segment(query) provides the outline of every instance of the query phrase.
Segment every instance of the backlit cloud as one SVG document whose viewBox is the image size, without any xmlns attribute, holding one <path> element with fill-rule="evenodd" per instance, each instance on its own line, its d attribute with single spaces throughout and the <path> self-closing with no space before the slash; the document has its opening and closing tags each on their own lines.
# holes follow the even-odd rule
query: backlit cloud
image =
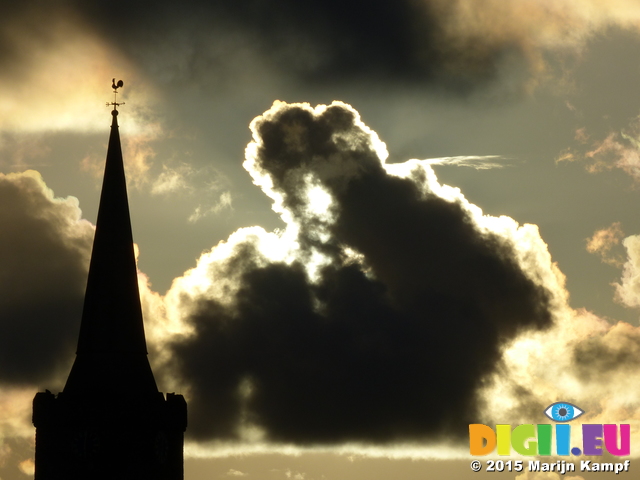
<svg viewBox="0 0 640 480">
<path fill-rule="evenodd" d="M 290 105 L 279 102 L 252 123 L 254 141 L 248 146 L 245 167 L 269 197 L 288 227 L 276 236 L 257 229 L 240 232 L 202 257 L 195 269 L 176 281 L 168 296 L 181 299 L 180 311 L 195 333 L 172 345 L 180 374 L 190 392 L 191 434 L 199 438 L 241 438 L 248 427 L 259 428 L 269 440 L 297 443 L 381 442 L 425 439 L 435 434 L 462 436 L 469 420 L 479 415 L 476 392 L 499 362 L 501 344 L 524 330 L 550 327 L 554 297 L 543 281 L 547 273 L 536 262 L 536 255 L 515 253 L 518 248 L 543 247 L 535 229 L 520 227 L 511 219 L 486 217 L 455 189 L 439 185 L 430 166 L 420 161 L 385 166 L 386 147 L 349 106 L 335 101 L 331 106 Z M 455 354 L 460 348 L 468 353 L 464 360 Z M 440 392 L 436 401 L 431 392 Z"/>
<path fill-rule="evenodd" d="M 198 426 L 190 432 L 203 447 L 197 456 L 207 456 L 207 439 L 240 439 L 237 447 L 209 444 L 218 451 L 269 451 L 269 441 L 277 451 L 325 443 L 349 454 L 406 458 L 453 457 L 464 454 L 453 444 L 438 452 L 428 440 L 454 435 L 459 425 L 461 439 L 470 420 L 492 423 L 539 423 L 544 407 L 556 400 L 571 401 L 586 409 L 585 421 L 637 424 L 640 413 L 635 376 L 638 328 L 622 322 L 612 324 L 587 311 L 570 309 L 564 280 L 534 225 L 520 225 L 506 217 L 490 217 L 466 200 L 459 190 L 441 184 L 424 160 L 385 165 L 386 148 L 351 107 L 340 103 L 316 107 L 278 103 L 251 123 L 255 141 L 248 147 L 245 166 L 269 197 L 288 227 L 274 235 L 256 227 L 242 230 L 201 257 L 196 268 L 175 281 L 166 298 L 174 306 L 173 314 L 193 329 L 172 343 L 177 372 L 189 393 L 191 414 Z M 423 397 L 421 386 L 440 392 L 436 418 L 431 417 L 427 391 Z M 330 199 L 313 206 L 312 188 L 320 188 Z M 467 352 L 462 362 L 449 355 L 460 350 Z M 399 373 L 399 369 L 422 381 L 417 384 Z M 464 306 L 459 316 L 447 301 Z M 379 450 L 375 446 L 391 439 L 393 444 Z M 356 410 L 366 412 L 362 424 Z"/>
<path fill-rule="evenodd" d="M 0 261 L 0 281 L 3 293 L 0 299 L 0 381 L 29 386 L 65 373 L 64 369 L 68 367 L 69 353 L 73 351 L 82 304 L 93 235 L 93 225 L 82 219 L 77 199 L 70 197 L 63 199 L 56 198 L 36 171 L 29 171 L 19 174 L 0 174 Z"/>
</svg>

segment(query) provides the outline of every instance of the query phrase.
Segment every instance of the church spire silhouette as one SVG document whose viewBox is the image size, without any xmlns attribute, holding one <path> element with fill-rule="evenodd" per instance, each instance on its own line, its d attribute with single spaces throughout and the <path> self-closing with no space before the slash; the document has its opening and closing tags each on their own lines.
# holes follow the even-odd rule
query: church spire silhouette
<svg viewBox="0 0 640 480">
<path fill-rule="evenodd" d="M 150 480 L 155 479 L 178 480 L 183 479 L 183 435 L 186 428 L 186 403 L 181 395 L 167 394 L 166 398 L 158 389 L 148 360 L 139 292 L 123 159 L 117 120 L 119 104 L 114 97 L 111 127 L 106 162 L 75 362 L 62 392 L 56 396 L 48 391 L 36 394 L 33 407 L 33 421 L 36 428 L 36 461 L 35 480 L 92 478 L 97 480 L 110 478 Z M 114 89 L 114 93 L 123 85 L 121 80 Z"/>
<path fill-rule="evenodd" d="M 115 108 L 112 112 L 112 120 L 104 176 L 80 330 L 76 359 L 64 389 L 65 393 L 91 393 L 107 387 L 121 389 L 141 395 L 155 394 L 158 390 L 148 361 L 139 292 L 124 168 L 117 118 L 118 112 Z"/>
</svg>

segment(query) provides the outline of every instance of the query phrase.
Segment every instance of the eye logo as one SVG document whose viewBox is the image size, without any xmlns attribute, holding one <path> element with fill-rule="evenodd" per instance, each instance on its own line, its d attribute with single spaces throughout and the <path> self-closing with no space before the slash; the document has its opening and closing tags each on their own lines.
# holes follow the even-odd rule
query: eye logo
<svg viewBox="0 0 640 480">
<path fill-rule="evenodd" d="M 576 406 L 572 404 L 565 402 L 556 402 L 548 407 L 544 412 L 547 417 L 557 422 L 567 422 L 575 419 L 582 415 L 584 412 Z"/>
</svg>

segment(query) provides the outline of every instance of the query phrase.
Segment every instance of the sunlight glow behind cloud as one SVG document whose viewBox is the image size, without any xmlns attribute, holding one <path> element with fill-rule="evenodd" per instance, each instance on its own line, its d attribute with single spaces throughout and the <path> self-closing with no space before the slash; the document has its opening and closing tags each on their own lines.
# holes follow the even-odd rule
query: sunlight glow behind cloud
<svg viewBox="0 0 640 480">
<path fill-rule="evenodd" d="M 130 85 L 134 85 L 137 107 L 133 105 L 128 132 L 135 134 L 148 128 L 136 113 L 141 105 L 149 104 L 153 97 L 153 89 L 121 54 L 71 16 L 66 17 L 58 12 L 47 18 L 48 31 L 36 33 L 33 18 L 21 18 L 12 23 L 3 25 L 1 33 L 15 46 L 22 63 L 19 68 L 5 69 L 0 73 L 0 130 L 19 133 L 62 130 L 83 131 L 104 131 L 106 120 L 100 109 L 86 107 L 102 104 L 113 99 L 108 82 L 114 75 L 125 78 L 124 101 Z"/>
</svg>

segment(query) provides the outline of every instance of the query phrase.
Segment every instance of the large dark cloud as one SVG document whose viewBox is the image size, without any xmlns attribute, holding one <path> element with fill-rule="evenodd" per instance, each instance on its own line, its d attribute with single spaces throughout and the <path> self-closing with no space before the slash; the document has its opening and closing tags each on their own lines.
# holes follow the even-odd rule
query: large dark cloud
<svg viewBox="0 0 640 480">
<path fill-rule="evenodd" d="M 190 434 L 199 438 L 234 437 L 243 421 L 262 427 L 272 440 L 313 444 L 349 441 L 382 442 L 403 439 L 421 439 L 436 433 L 464 436 L 468 423 L 477 418 L 479 404 L 476 393 L 500 362 L 500 346 L 525 328 L 541 329 L 551 324 L 550 293 L 529 278 L 516 259 L 514 246 L 505 238 L 480 228 L 462 201 L 446 200 L 425 189 L 426 170 L 417 168 L 410 179 L 387 174 L 375 149 L 380 146 L 374 134 L 360 123 L 354 110 L 337 102 L 320 113 L 306 106 L 281 104 L 253 123 L 255 143 L 247 150 L 247 166 L 258 183 L 277 200 L 290 228 L 299 228 L 297 260 L 287 263 L 266 261 L 250 238 L 237 244 L 221 266 L 209 269 L 212 285 L 232 276 L 239 279 L 239 287 L 216 299 L 205 294 L 182 298 L 196 334 L 173 345 L 180 367 L 178 372 L 190 387 Z M 322 213 L 310 201 L 310 188 L 320 188 L 331 195 L 333 203 Z M 319 255 L 325 259 L 316 275 L 304 266 Z M 242 395 L 242 385 L 251 383 L 251 393 Z"/>
<path fill-rule="evenodd" d="M 51 191 L 47 189 L 39 174 L 32 171 L 20 174 L 0 175 L 0 298 L 0 383 L 35 385 L 51 382 L 60 369 L 66 367 L 74 351 L 80 319 L 93 232 L 90 222 L 80 220 L 80 211 L 75 200 L 54 199 Z"/>
<path fill-rule="evenodd" d="M 387 1 L 369 2 L 357 0 L 342 2 L 333 0 L 301 2 L 286 0 L 275 2 L 192 2 L 187 11 L 175 10 L 174 4 L 157 5 L 155 20 L 167 23 L 170 30 L 170 14 L 179 16 L 184 21 L 196 26 L 199 33 L 191 36 L 195 46 L 192 59 L 194 70 L 209 63 L 208 67 L 214 67 L 215 58 L 206 58 L 207 46 L 197 43 L 225 39 L 215 34 L 228 32 L 229 26 L 236 30 L 231 34 L 245 34 L 244 42 L 283 69 L 308 81 L 320 81 L 335 80 L 336 74 L 341 78 L 374 74 L 393 77 L 414 76 L 424 79 L 430 77 L 438 67 L 437 53 L 433 46 L 437 26 L 426 8 L 418 8 L 415 3 L 403 1 Z M 149 18 L 143 10 L 140 17 Z M 136 30 L 131 22 L 134 39 Z"/>
<path fill-rule="evenodd" d="M 246 50 L 252 50 L 273 67 L 308 82 L 342 81 L 351 78 L 376 80 L 381 79 L 434 80 L 456 61 L 453 46 L 444 40 L 439 22 L 445 20 L 444 15 L 433 13 L 429 2 L 420 3 L 411 1 L 315 0 L 300 2 L 294 0 L 237 2 L 192 0 L 180 3 L 165 1 L 128 3 L 126 10 L 114 9 L 111 2 L 76 2 L 75 7 L 125 52 L 133 53 L 142 64 L 181 81 L 199 81 L 216 75 L 215 71 L 225 68 Z M 484 63 L 471 75 L 487 78 L 494 74 L 491 58 L 475 59 L 468 63 Z M 449 82 L 461 80 L 463 75 L 448 77 Z M 172 74 L 167 70 L 176 67 L 179 71 Z"/>
<path fill-rule="evenodd" d="M 135 0 L 119 6 L 104 0 L 89 2 L 70 0 L 56 3 L 55 8 L 46 2 L 33 0 L 20 3 L 1 1 L 4 16 L 0 23 L 0 58 L 6 66 L 19 62 L 19 50 L 9 37 L 3 43 L 1 33 L 19 20 L 32 38 L 47 37 L 47 18 L 66 17 L 97 33 L 107 42 L 118 49 L 161 84 L 214 86 L 222 82 L 237 83 L 239 77 L 247 75 L 259 79 L 265 68 L 287 78 L 317 85 L 355 80 L 361 82 L 399 81 L 402 85 L 416 83 L 425 86 L 435 86 L 458 92 L 467 91 L 496 79 L 506 67 L 524 71 L 518 81 L 522 81 L 541 66 L 534 64 L 543 58 L 536 52 L 543 48 L 527 24 L 531 16 L 516 6 L 490 3 L 483 8 L 466 0 L 390 0 L 364 1 L 311 0 L 303 2 L 294 0 L 229 2 L 221 0 L 153 1 Z M 563 38 L 563 25 L 570 25 L 571 21 L 562 23 L 558 20 L 562 15 L 533 5 L 531 10 L 549 20 L 549 36 Z M 501 22 L 493 21 L 499 15 Z"/>
</svg>

